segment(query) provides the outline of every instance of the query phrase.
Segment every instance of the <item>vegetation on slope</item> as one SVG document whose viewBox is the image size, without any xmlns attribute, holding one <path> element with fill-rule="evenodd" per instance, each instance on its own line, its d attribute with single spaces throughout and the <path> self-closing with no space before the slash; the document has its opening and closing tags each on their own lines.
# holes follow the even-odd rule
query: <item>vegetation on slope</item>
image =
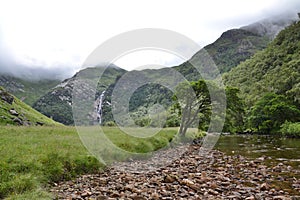
<svg viewBox="0 0 300 200">
<path fill-rule="evenodd" d="M 205 47 L 205 48 L 214 61 L 218 67 L 220 72 L 222 73 L 230 71 L 233 68 L 237 66 L 240 62 L 244 61 L 249 58 L 253 55 L 258 51 L 264 49 L 271 40 L 267 37 L 258 35 L 248 31 L 241 29 L 235 29 L 224 32 L 219 39 L 218 39 L 213 43 Z"/>
<path fill-rule="evenodd" d="M 241 29 L 233 29 L 225 32 L 213 43 L 204 47 L 204 49 L 208 54 L 214 62 L 218 68 L 219 72 L 222 74 L 229 71 L 235 67 L 239 64 L 252 56 L 257 52 L 265 48 L 270 41 L 268 37 L 255 34 L 251 32 Z M 203 53 L 203 50 L 200 50 L 188 61 L 174 68 L 183 75 L 190 81 L 197 81 L 201 75 L 199 73 L 192 65 L 202 66 L 203 59 L 200 59 Z M 217 73 L 216 71 L 212 73 Z"/>
<path fill-rule="evenodd" d="M 100 80 L 99 77 L 99 69 L 95 68 L 89 68 L 82 70 L 75 75 L 71 78 L 66 80 L 46 94 L 33 104 L 33 108 L 34 108 L 45 115 L 54 119 L 56 121 L 68 125 L 74 124 L 73 116 L 72 111 L 72 92 L 75 81 L 77 76 L 84 78 L 86 77 L 87 82 L 91 81 L 98 82 L 98 86 L 97 90 L 98 92 L 95 96 L 99 95 L 103 91 L 108 88 L 108 86 L 114 83 L 117 77 L 126 71 L 122 69 L 117 67 L 108 67 L 103 74 Z M 81 89 L 84 90 L 84 88 Z"/>
<path fill-rule="evenodd" d="M 43 115 L 26 104 L 22 102 L 17 98 L 7 92 L 7 91 L 0 87 L 0 125 L 9 125 L 7 124 L 15 125 L 59 125 L 59 123 L 57 123 L 51 119 Z"/>
<path fill-rule="evenodd" d="M 20 99 L 27 104 L 31 106 L 41 97 L 46 94 L 49 90 L 61 82 L 58 80 L 36 80 L 30 81 L 32 80 L 27 80 L 3 74 L 4 75 L 0 75 L 0 86 L 4 87 L 6 90 L 12 94 Z"/>
<path fill-rule="evenodd" d="M 205 48 L 217 65 L 221 73 L 228 71 L 233 67 L 237 66 L 240 62 L 252 56 L 256 52 L 266 47 L 267 44 L 270 40 L 266 37 L 241 29 L 234 29 L 226 32 L 214 43 L 205 47 Z M 72 78 L 63 82 L 62 85 L 55 88 L 42 97 L 33 104 L 33 107 L 47 116 L 51 116 L 54 120 L 68 125 L 73 124 L 72 112 L 70 104 L 72 103 L 71 98 L 71 91 L 68 89 L 72 88 Z M 137 112 L 137 110 L 143 110 L 144 107 L 149 107 L 157 103 L 161 103 L 164 105 L 170 105 L 172 95 L 167 88 L 153 84 L 148 84 L 135 91 L 130 103 L 130 111 Z M 113 70 L 106 71 L 106 75 L 102 77 L 99 83 L 98 91 L 97 95 L 99 96 L 102 91 L 107 89 L 109 85 L 114 85 L 116 78 L 126 72 L 114 66 Z M 188 81 L 198 81 L 201 77 L 197 70 L 188 62 L 182 64 L 173 68 L 185 77 Z M 85 73 L 90 79 L 99 78 L 94 76 L 98 74 L 94 72 L 92 67 L 81 71 L 78 73 Z M 159 72 L 155 72 L 155 70 L 143 70 L 144 72 L 136 73 L 139 74 L 151 76 L 164 73 L 164 69 L 159 70 Z M 197 60 L 202 51 L 198 51 L 192 58 L 192 63 L 202 64 L 197 62 Z M 112 120 L 111 114 L 107 114 L 110 116 L 104 116 L 104 123 L 108 122 Z M 108 112 L 111 110 L 107 105 L 103 109 Z M 108 92 L 105 97 L 108 102 L 110 98 Z M 148 95 L 145 99 L 140 97 L 144 95 Z M 133 112 L 133 116 L 140 115 Z"/>
<path fill-rule="evenodd" d="M 257 53 L 250 59 L 242 63 L 237 67 L 233 69 L 228 73 L 224 75 L 224 80 L 227 85 L 238 87 L 241 91 L 241 97 L 245 100 L 247 111 L 253 110 L 248 113 L 248 119 L 259 118 L 267 119 L 261 122 L 266 130 L 262 132 L 274 131 L 278 131 L 281 124 L 286 120 L 290 121 L 293 120 L 289 117 L 291 113 L 290 109 L 281 109 L 286 107 L 298 110 L 294 112 L 293 121 L 299 121 L 299 115 L 295 114 L 298 113 L 300 108 L 300 27 L 300 22 L 297 22 L 279 33 L 277 37 L 272 41 L 266 49 Z M 264 100 L 268 98 L 270 92 L 276 100 L 278 94 L 282 101 L 275 101 L 271 110 L 267 111 L 268 116 L 274 114 L 272 118 L 264 116 L 261 118 L 258 111 L 264 108 L 270 104 L 266 103 L 261 109 L 262 102 L 267 102 Z M 250 128 L 259 131 L 259 128 L 254 126 L 250 124 Z M 276 120 L 275 114 L 281 118 Z M 268 120 L 272 120 L 271 124 Z"/>
<path fill-rule="evenodd" d="M 251 106 L 261 97 L 268 92 L 273 92 L 277 94 L 281 94 L 286 96 L 297 104 L 300 104 L 300 30 L 300 23 L 298 22 L 279 33 L 279 34 L 271 44 L 264 50 L 258 53 L 251 59 L 244 62 L 230 72 L 224 75 L 225 84 L 239 87 L 243 96 L 245 98 L 247 106 Z"/>
</svg>

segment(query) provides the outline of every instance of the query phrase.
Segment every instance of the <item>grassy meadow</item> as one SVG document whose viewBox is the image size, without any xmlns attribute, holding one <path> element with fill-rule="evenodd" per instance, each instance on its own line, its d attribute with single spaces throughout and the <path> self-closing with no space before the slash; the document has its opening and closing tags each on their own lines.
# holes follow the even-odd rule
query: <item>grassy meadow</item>
<svg viewBox="0 0 300 200">
<path fill-rule="evenodd" d="M 51 195 L 49 189 L 55 182 L 72 179 L 78 175 L 86 173 L 96 173 L 102 170 L 105 166 L 89 153 L 82 143 L 75 128 L 73 127 L 56 126 L 50 127 L 30 127 L 0 126 L 0 199 L 51 199 Z M 153 137 L 140 139 L 138 138 L 134 139 L 123 133 L 116 127 L 104 127 L 103 129 L 107 137 L 117 146 L 131 152 L 149 152 L 164 147 L 173 136 L 177 133 L 177 129 L 163 129 Z M 90 127 L 85 127 L 85 130 L 94 129 Z"/>
</svg>

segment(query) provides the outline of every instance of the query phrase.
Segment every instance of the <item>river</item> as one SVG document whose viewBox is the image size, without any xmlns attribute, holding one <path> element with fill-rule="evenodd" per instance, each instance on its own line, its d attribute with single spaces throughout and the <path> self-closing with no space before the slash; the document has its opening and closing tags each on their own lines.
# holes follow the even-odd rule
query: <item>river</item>
<svg viewBox="0 0 300 200">
<path fill-rule="evenodd" d="M 292 166 L 295 168 L 300 169 L 300 139 L 284 138 L 267 136 L 249 135 L 239 135 L 235 136 L 221 136 L 215 148 L 224 152 L 230 155 L 237 154 L 242 155 L 249 158 L 256 158 L 264 156 L 268 158 L 269 162 L 281 162 Z"/>
</svg>

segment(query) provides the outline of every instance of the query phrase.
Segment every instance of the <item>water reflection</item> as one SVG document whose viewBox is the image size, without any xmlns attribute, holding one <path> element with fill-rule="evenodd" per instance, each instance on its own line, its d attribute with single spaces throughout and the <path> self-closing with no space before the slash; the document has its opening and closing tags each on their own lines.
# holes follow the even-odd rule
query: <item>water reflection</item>
<svg viewBox="0 0 300 200">
<path fill-rule="evenodd" d="M 296 168 L 300 169 L 300 139 L 296 139 L 275 137 L 266 136 L 248 135 L 244 135 L 240 136 L 221 136 L 215 148 L 220 150 L 228 154 L 239 154 L 251 158 L 257 158 L 263 156 L 269 157 L 270 162 L 284 162 L 289 164 Z"/>
</svg>

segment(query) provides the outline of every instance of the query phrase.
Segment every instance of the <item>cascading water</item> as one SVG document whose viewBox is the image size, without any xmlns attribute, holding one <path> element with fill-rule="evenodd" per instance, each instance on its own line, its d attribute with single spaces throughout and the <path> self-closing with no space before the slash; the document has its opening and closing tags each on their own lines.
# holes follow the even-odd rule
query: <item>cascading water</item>
<svg viewBox="0 0 300 200">
<path fill-rule="evenodd" d="M 103 113 L 102 109 L 104 96 L 106 91 L 104 90 L 101 94 L 98 99 L 98 103 L 99 101 L 96 111 L 97 115 L 97 119 L 100 125 L 102 124 L 102 117 Z"/>
</svg>

